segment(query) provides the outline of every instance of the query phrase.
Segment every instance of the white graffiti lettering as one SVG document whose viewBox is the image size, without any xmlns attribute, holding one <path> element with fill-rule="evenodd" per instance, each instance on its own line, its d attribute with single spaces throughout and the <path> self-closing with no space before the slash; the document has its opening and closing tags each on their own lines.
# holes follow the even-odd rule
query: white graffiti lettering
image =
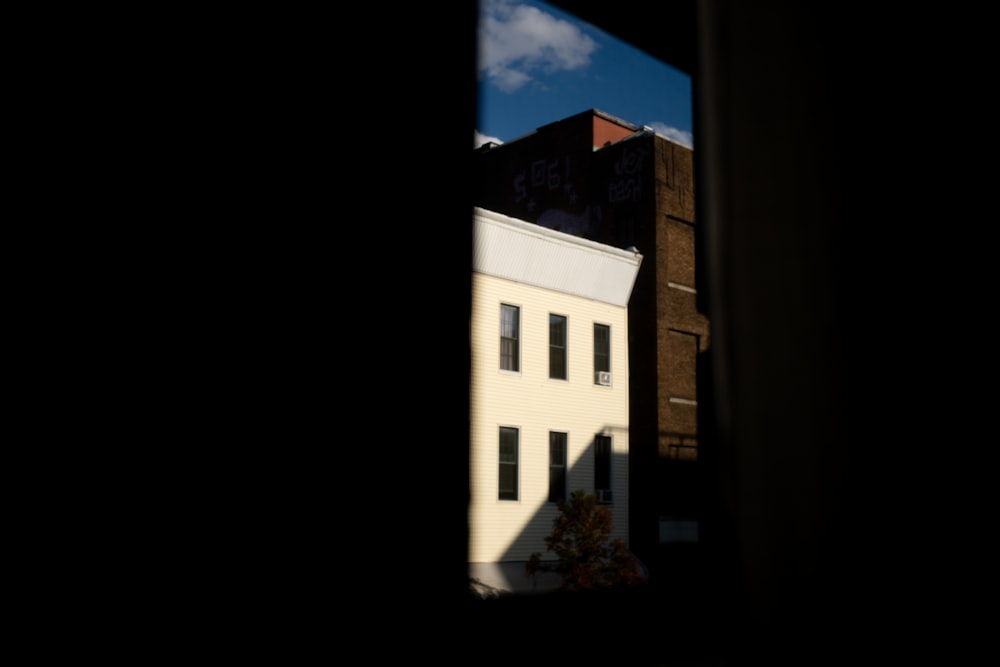
<svg viewBox="0 0 1000 667">
<path fill-rule="evenodd" d="M 513 185 L 514 189 L 514 201 L 518 203 L 524 200 L 527 196 L 527 190 L 525 184 L 526 176 L 523 172 L 514 176 L 514 181 Z"/>
<path fill-rule="evenodd" d="M 608 199 L 609 203 L 613 203 L 625 201 L 637 202 L 641 200 L 641 182 L 639 178 L 632 178 L 628 179 L 622 179 L 609 184 L 608 189 Z"/>
<path fill-rule="evenodd" d="M 574 187 L 570 179 L 571 169 L 571 160 L 566 158 L 552 160 L 538 159 L 530 162 L 528 167 L 513 176 L 513 195 L 515 203 L 521 203 L 530 197 L 529 189 L 540 188 L 550 191 L 562 189 L 571 202 L 576 202 L 577 196 Z"/>
<path fill-rule="evenodd" d="M 614 166 L 614 173 L 621 178 L 609 183 L 608 190 L 608 197 L 609 203 L 628 201 L 636 202 L 640 201 L 642 192 L 641 181 L 643 166 L 646 158 L 650 153 L 650 147 L 645 145 L 635 147 L 625 146 Z"/>
</svg>

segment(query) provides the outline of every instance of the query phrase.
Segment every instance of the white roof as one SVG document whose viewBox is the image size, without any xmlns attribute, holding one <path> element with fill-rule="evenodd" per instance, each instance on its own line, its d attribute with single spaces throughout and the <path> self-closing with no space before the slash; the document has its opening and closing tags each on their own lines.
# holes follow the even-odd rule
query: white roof
<svg viewBox="0 0 1000 667">
<path fill-rule="evenodd" d="M 620 249 L 566 233 L 557 231 L 475 206 L 473 237 L 473 271 L 624 307 L 628 304 L 642 258 L 638 252 Z"/>
</svg>

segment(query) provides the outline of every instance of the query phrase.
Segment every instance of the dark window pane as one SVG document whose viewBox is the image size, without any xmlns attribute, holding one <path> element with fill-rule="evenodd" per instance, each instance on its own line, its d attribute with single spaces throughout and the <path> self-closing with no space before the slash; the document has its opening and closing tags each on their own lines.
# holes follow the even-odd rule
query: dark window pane
<svg viewBox="0 0 1000 667">
<path fill-rule="evenodd" d="M 502 500 L 517 500 L 518 494 L 518 429 L 509 427 L 501 427 L 499 439 L 499 461 L 498 498 Z"/>
<path fill-rule="evenodd" d="M 501 341 L 501 369 L 515 371 L 519 370 L 518 361 L 518 346 L 516 341 L 505 339 Z"/>
<path fill-rule="evenodd" d="M 565 349 L 552 349 L 550 356 L 550 377 L 554 379 L 566 379 L 566 358 Z"/>
<path fill-rule="evenodd" d="M 566 465 L 567 433 L 550 432 L 550 442 L 549 493 L 548 500 L 553 503 L 566 499 Z"/>
<path fill-rule="evenodd" d="M 564 501 L 566 497 L 566 474 L 565 467 L 553 468 L 550 473 L 550 479 L 549 502 L 555 502 Z"/>
<path fill-rule="evenodd" d="M 500 459 L 501 463 L 516 463 L 517 452 L 516 443 L 501 442 L 500 447 Z"/>
<path fill-rule="evenodd" d="M 595 473 L 594 486 L 596 491 L 606 490 L 610 491 L 611 487 L 611 437 L 599 435 L 595 437 Z"/>
<path fill-rule="evenodd" d="M 565 316 L 555 315 L 550 315 L 550 344 L 557 346 L 565 346 L 566 320 Z"/>
<path fill-rule="evenodd" d="M 610 327 L 606 325 L 594 324 L 594 360 L 595 382 L 597 382 L 597 373 L 610 371 Z"/>
<path fill-rule="evenodd" d="M 516 466 L 510 465 L 501 465 L 500 469 L 499 484 L 499 500 L 517 500 L 517 475 Z"/>
<path fill-rule="evenodd" d="M 566 318 L 563 316 L 550 314 L 550 327 L 549 370 L 550 378 L 561 379 L 566 379 L 567 375 L 566 364 Z"/>
</svg>

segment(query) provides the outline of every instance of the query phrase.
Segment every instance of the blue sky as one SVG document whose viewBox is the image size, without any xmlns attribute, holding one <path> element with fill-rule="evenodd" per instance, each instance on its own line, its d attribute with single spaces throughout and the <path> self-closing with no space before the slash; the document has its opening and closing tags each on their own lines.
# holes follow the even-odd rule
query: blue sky
<svg viewBox="0 0 1000 667">
<path fill-rule="evenodd" d="M 478 34 L 478 87 L 479 113 L 474 146 L 489 140 L 501 143 L 523 136 L 546 124 L 592 109 L 598 109 L 635 125 L 651 127 L 658 133 L 692 148 L 692 109 L 690 76 L 603 32 L 599 29 L 545 3 L 534 0 L 478 0 L 480 7 Z"/>
</svg>

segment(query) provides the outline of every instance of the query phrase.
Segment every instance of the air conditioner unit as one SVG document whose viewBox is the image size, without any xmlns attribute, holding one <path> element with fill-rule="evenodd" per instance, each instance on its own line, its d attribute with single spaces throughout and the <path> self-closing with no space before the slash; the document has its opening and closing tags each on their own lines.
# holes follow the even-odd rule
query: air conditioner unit
<svg viewBox="0 0 1000 667">
<path fill-rule="evenodd" d="M 608 504 L 612 503 L 612 490 L 608 489 L 598 489 L 596 492 L 598 501 L 599 503 Z"/>
<path fill-rule="evenodd" d="M 605 386 L 611 386 L 611 373 L 609 372 L 601 371 L 596 373 L 597 377 L 596 380 L 597 384 Z"/>
</svg>

